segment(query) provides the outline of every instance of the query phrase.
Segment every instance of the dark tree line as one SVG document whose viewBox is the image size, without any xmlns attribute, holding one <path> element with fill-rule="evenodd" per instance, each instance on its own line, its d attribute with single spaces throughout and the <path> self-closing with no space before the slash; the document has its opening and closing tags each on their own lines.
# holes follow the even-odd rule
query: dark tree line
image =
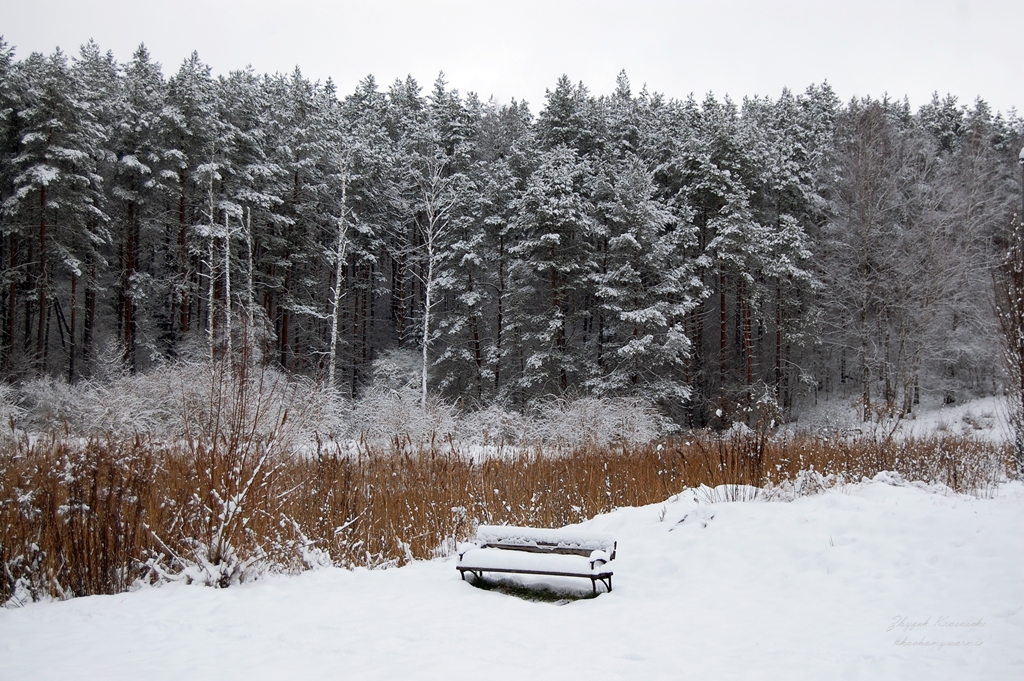
<svg viewBox="0 0 1024 681">
<path fill-rule="evenodd" d="M 404 356 L 425 359 L 420 389 L 475 405 L 501 399 L 514 407 L 551 394 L 636 395 L 652 398 L 681 423 L 716 425 L 770 407 L 792 415 L 797 399 L 824 392 L 859 398 L 865 414 L 909 412 L 929 390 L 952 400 L 961 392 L 999 389 L 991 272 L 1007 248 L 1016 192 L 1016 152 L 1022 141 L 1021 119 L 937 97 L 914 113 L 905 101 L 865 98 L 842 104 L 826 84 L 773 98 L 676 100 L 632 88 L 622 73 L 612 95 L 597 97 L 563 76 L 536 117 L 525 103 L 497 104 L 458 94 L 440 76 L 426 95 L 411 77 L 382 90 L 371 76 L 347 97 L 300 74 L 261 76 L 249 69 L 216 79 L 194 53 L 168 79 L 142 46 L 125 65 L 89 42 L 77 56 L 32 54 L 22 61 L 0 40 L 0 264 L 0 370 L 9 382 L 33 375 L 59 375 L 73 381 L 111 370 L 137 371 L 182 357 L 251 355 L 294 371 L 326 376 L 353 397 L 370 382 L 375 359 Z"/>
</svg>

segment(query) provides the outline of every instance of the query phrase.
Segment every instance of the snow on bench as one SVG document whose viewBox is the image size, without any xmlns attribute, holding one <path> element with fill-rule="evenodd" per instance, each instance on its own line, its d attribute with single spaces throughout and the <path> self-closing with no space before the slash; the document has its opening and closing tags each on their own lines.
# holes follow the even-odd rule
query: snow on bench
<svg viewBox="0 0 1024 681">
<path fill-rule="evenodd" d="M 593 592 L 597 593 L 596 583 L 601 582 L 609 593 L 612 589 L 612 575 L 611 562 L 615 558 L 617 543 L 611 534 L 570 529 L 552 529 L 483 525 L 478 528 L 474 542 L 460 545 L 458 568 L 464 581 L 468 571 L 477 579 L 482 579 L 483 572 L 590 578 Z"/>
</svg>

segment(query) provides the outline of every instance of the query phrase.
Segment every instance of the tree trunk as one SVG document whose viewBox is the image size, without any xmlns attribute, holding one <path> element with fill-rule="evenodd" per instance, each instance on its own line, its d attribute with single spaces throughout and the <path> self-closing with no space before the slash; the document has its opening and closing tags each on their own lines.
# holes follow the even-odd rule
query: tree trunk
<svg viewBox="0 0 1024 681">
<path fill-rule="evenodd" d="M 550 248 L 551 275 L 550 279 L 552 306 L 553 313 L 558 320 L 558 324 L 555 336 L 555 353 L 559 366 L 559 382 L 560 394 L 564 394 L 567 389 L 567 376 L 564 363 L 564 347 L 565 343 L 564 326 L 564 319 L 561 314 L 561 303 L 557 271 L 554 266 L 556 254 L 553 244 Z"/>
<path fill-rule="evenodd" d="M 211 234 L 208 245 L 208 280 L 207 303 L 207 337 L 209 350 L 209 354 L 211 361 L 215 358 L 215 342 L 214 338 L 215 326 L 215 310 L 214 251 L 214 239 Z"/>
<path fill-rule="evenodd" d="M 483 378 L 482 374 L 483 364 L 483 360 L 481 342 L 479 331 L 479 320 L 475 308 L 471 317 L 471 328 L 476 369 L 477 398 L 482 400 L 483 394 Z M 472 294 L 474 290 L 472 271 L 468 271 L 468 291 Z"/>
<path fill-rule="evenodd" d="M 347 232 L 348 226 L 345 219 L 347 183 L 348 179 L 347 173 L 343 173 L 342 180 L 341 215 L 338 221 L 338 228 L 335 255 L 335 276 L 332 306 L 329 359 L 328 379 L 332 389 L 336 384 L 338 327 L 343 287 L 343 278 L 347 245 Z"/>
<path fill-rule="evenodd" d="M 224 223 L 224 285 L 225 289 L 224 296 L 224 312 L 225 318 L 224 333 L 226 353 L 226 359 L 229 363 L 233 362 L 232 333 L 231 306 L 231 266 L 230 258 L 231 254 L 229 216 L 225 210 Z"/>
<path fill-rule="evenodd" d="M 135 331 L 136 325 L 134 311 L 134 298 L 132 290 L 132 284 L 135 272 L 137 250 L 136 235 L 136 205 L 134 201 L 128 201 L 128 221 L 124 255 L 124 266 L 121 283 L 123 306 L 123 345 L 122 360 L 125 367 L 130 373 L 135 371 Z"/>
<path fill-rule="evenodd" d="M 40 200 L 39 251 L 38 262 L 39 276 L 37 280 L 38 320 L 35 355 L 36 372 L 45 373 L 45 344 L 46 340 L 48 299 L 47 295 L 48 277 L 46 250 L 46 221 L 45 217 L 46 201 L 46 186 L 41 186 Z"/>
<path fill-rule="evenodd" d="M 77 322 L 77 288 L 78 278 L 74 273 L 71 276 L 70 308 L 70 325 L 69 334 L 70 338 L 69 349 L 69 359 L 68 382 L 73 382 L 75 378 L 76 366 L 75 367 L 77 346 L 76 342 Z"/>
<path fill-rule="evenodd" d="M 361 290 L 357 287 L 355 290 L 356 294 L 353 298 L 352 307 L 352 343 L 353 341 L 351 376 L 351 394 L 354 398 L 357 393 L 358 386 L 359 374 L 361 343 L 360 345 L 361 337 L 360 324 L 361 320 L 360 311 L 360 304 L 362 296 Z M 353 279 L 359 284 L 358 273 L 358 268 L 353 265 Z"/>
<path fill-rule="evenodd" d="M 209 355 L 212 364 L 215 357 L 215 325 L 216 321 L 215 306 L 216 302 L 215 291 L 215 208 L 213 189 L 213 179 L 212 173 L 208 185 L 208 216 L 209 234 L 207 248 L 208 281 L 207 292 L 207 335 Z"/>
<path fill-rule="evenodd" d="M 254 325 L 255 315 L 254 286 L 254 262 L 253 243 L 251 225 L 251 215 L 249 207 L 246 207 L 246 224 L 245 229 L 247 252 L 247 264 L 246 309 L 249 333 L 252 333 L 252 326 Z"/>
<path fill-rule="evenodd" d="M 871 371 L 867 361 L 867 352 L 866 347 L 862 347 L 862 399 L 864 411 L 863 414 L 863 422 L 870 422 L 872 417 L 871 394 Z"/>
<path fill-rule="evenodd" d="M 427 270 L 425 286 L 425 300 L 423 318 L 422 343 L 421 401 L 421 407 L 426 408 L 427 394 L 428 358 L 429 340 L 430 317 L 432 302 L 433 276 L 434 257 L 432 244 L 427 247 Z"/>
<path fill-rule="evenodd" d="M 289 311 L 281 304 L 279 298 L 278 307 L 278 314 L 280 321 L 280 331 L 278 340 L 279 350 L 279 361 L 282 368 L 287 370 L 289 357 L 289 344 L 288 340 L 289 334 Z M 290 278 L 290 273 L 286 276 L 285 283 L 285 290 L 287 290 Z"/>
<path fill-rule="evenodd" d="M 719 366 L 720 384 L 719 392 L 721 398 L 724 398 L 726 389 L 728 337 L 727 326 L 726 281 L 725 272 L 719 271 L 719 278 L 720 308 L 720 362 Z"/>
<path fill-rule="evenodd" d="M 742 328 L 746 374 L 747 398 L 749 402 L 750 396 L 750 389 L 753 383 L 754 377 L 754 358 L 752 332 L 752 317 L 750 303 L 746 295 L 746 287 L 741 284 L 740 293 L 740 300 L 743 328 Z"/>
<path fill-rule="evenodd" d="M 8 286 L 6 318 L 2 364 L 5 374 L 12 370 L 17 302 L 17 285 L 13 278 Z M 12 273 L 19 266 L 18 249 L 15 233 L 13 231 L 9 236 L 8 270 Z"/>
<path fill-rule="evenodd" d="M 505 290 L 505 268 L 504 239 L 503 235 L 499 235 L 499 249 L 498 276 L 499 284 L 497 302 L 496 337 L 495 341 L 496 347 L 494 381 L 495 395 L 499 394 L 502 362 L 503 318 L 503 314 Z"/>
<path fill-rule="evenodd" d="M 180 333 L 183 339 L 188 334 L 190 323 L 189 314 L 189 297 L 188 293 L 189 275 L 189 256 L 187 250 L 186 201 L 185 190 L 185 178 L 181 175 L 180 180 L 181 187 L 179 197 L 179 231 L 178 236 L 179 280 L 181 288 L 179 292 L 179 303 Z"/>
<path fill-rule="evenodd" d="M 775 356 L 774 377 L 776 398 L 781 400 L 782 368 L 782 327 L 783 323 L 782 302 L 781 279 L 777 281 L 776 302 L 776 321 Z"/>
</svg>

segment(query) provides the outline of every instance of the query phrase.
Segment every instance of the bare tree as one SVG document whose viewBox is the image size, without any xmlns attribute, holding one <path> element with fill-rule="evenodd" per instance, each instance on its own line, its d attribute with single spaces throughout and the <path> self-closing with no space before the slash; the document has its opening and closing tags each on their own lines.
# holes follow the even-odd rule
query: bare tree
<svg viewBox="0 0 1024 681">
<path fill-rule="evenodd" d="M 442 246 L 452 229 L 451 215 L 458 199 L 457 184 L 458 176 L 445 174 L 447 159 L 439 152 L 423 160 L 418 177 L 419 203 L 425 217 L 419 224 L 422 241 L 424 268 L 421 273 L 425 299 L 422 323 L 421 407 L 426 405 L 428 368 L 430 341 L 431 312 L 437 301 L 433 298 L 437 288 L 437 271 L 440 259 L 444 256 Z"/>
<path fill-rule="evenodd" d="M 337 238 L 333 255 L 335 263 L 335 277 L 332 300 L 331 326 L 330 341 L 328 378 L 331 386 L 336 384 L 338 327 L 341 302 L 343 294 L 343 275 L 348 244 L 347 191 L 349 176 L 348 165 L 349 159 L 346 155 L 342 161 L 341 188 L 341 213 L 337 220 Z"/>
<path fill-rule="evenodd" d="M 209 174 L 207 193 L 209 226 L 208 231 L 208 272 L 207 303 L 208 307 L 207 316 L 207 338 L 210 356 L 211 364 L 215 358 L 215 348 L 214 341 L 215 319 L 214 315 L 215 303 L 215 286 L 214 281 L 215 263 L 214 259 L 215 245 L 215 206 L 213 186 L 216 173 L 211 166 L 208 170 Z"/>
<path fill-rule="evenodd" d="M 1014 434 L 1017 479 L 1024 477 L 1024 148 L 1018 155 L 1022 173 L 1021 180 L 1021 191 L 1022 205 L 1016 221 L 1012 238 L 997 279 L 998 311 L 1012 399 L 1010 413 Z"/>
</svg>

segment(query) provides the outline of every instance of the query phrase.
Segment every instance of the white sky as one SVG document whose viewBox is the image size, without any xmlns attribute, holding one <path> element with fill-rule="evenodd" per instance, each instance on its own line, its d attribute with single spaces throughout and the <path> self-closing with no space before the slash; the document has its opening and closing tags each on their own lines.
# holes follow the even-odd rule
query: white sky
<svg viewBox="0 0 1024 681">
<path fill-rule="evenodd" d="M 784 86 L 799 91 L 827 79 L 843 100 L 856 95 L 907 95 L 915 108 L 929 99 L 932 92 L 951 93 L 967 104 L 980 95 L 998 110 L 1024 109 L 1024 0 L 780 0 L 772 2 L 753 0 L 635 0 L 631 2 L 556 0 L 497 2 L 454 0 L 353 2 L 322 0 L 263 1 L 259 0 L 0 0 L 0 32 L 23 59 L 32 51 L 51 52 L 58 46 L 72 54 L 91 37 L 123 63 L 143 41 L 169 77 L 193 50 L 218 74 L 252 65 L 258 73 L 290 72 L 297 64 L 310 79 L 333 78 L 341 94 L 351 92 L 361 78 L 372 73 L 383 87 L 410 73 L 427 91 L 441 69 L 451 86 L 505 102 L 512 97 L 528 100 L 535 114 L 542 108 L 545 92 L 563 72 L 598 94 L 611 92 L 618 72 L 625 68 L 636 93 L 642 86 L 675 97 L 730 94 L 736 101 L 753 94 L 776 96 Z"/>
</svg>

